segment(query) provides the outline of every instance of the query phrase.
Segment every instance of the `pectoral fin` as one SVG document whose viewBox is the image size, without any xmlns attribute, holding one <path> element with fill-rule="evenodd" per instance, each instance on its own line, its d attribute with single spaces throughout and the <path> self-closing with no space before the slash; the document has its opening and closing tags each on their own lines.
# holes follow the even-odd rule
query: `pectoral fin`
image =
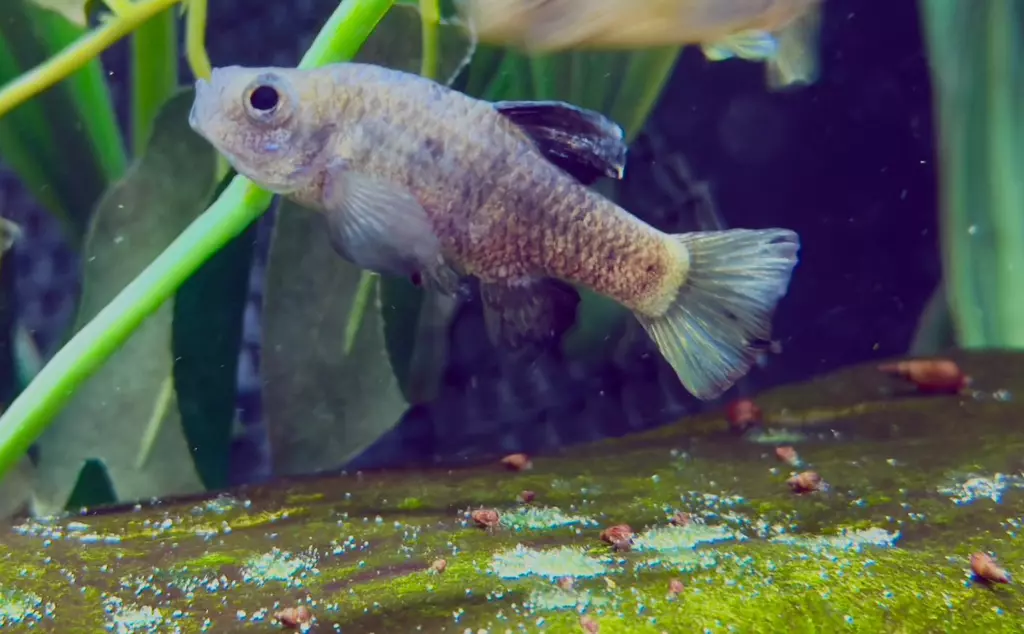
<svg viewBox="0 0 1024 634">
<path fill-rule="evenodd" d="M 547 159 L 572 175 L 583 184 L 588 185 L 603 177 L 621 179 L 625 168 L 627 148 L 622 128 L 614 122 L 597 112 L 580 108 L 567 103 L 554 101 L 504 101 L 493 104 L 495 108 L 519 127 L 533 140 Z"/>
<path fill-rule="evenodd" d="M 520 349 L 538 346 L 547 346 L 558 342 L 563 334 L 574 324 L 579 296 L 571 286 L 557 280 L 546 278 L 522 278 L 496 282 L 480 282 L 480 292 L 484 307 L 485 324 L 492 342 L 514 349 Z"/>
<path fill-rule="evenodd" d="M 448 294 L 455 292 L 459 276 L 444 263 L 440 244 L 428 215 L 413 194 L 399 185 L 351 171 L 339 163 L 328 168 L 323 190 L 331 244 L 338 254 L 362 268 L 380 273 L 408 277 L 419 274 L 425 283 Z"/>
</svg>

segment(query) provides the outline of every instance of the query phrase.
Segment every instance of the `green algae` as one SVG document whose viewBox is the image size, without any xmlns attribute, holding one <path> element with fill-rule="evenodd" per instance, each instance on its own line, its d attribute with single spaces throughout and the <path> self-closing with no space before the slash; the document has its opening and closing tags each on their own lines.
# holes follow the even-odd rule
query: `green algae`
<svg viewBox="0 0 1024 634">
<path fill-rule="evenodd" d="M 218 570 L 225 566 L 234 565 L 239 564 L 239 557 L 224 553 L 212 552 L 203 555 L 176 565 L 173 570 L 183 573 Z"/>
<path fill-rule="evenodd" d="M 1022 356 L 979 354 L 957 357 L 975 378 L 975 393 L 921 398 L 867 365 L 759 396 L 767 424 L 742 436 L 730 433 L 720 411 L 669 427 L 534 459 L 531 471 L 507 472 L 494 459 L 481 466 L 413 472 L 364 473 L 267 485 L 228 495 L 16 523 L 0 535 L 0 619 L 5 631 L 230 632 L 274 631 L 273 612 L 286 606 L 309 605 L 318 618 L 315 631 L 372 632 L 579 632 L 581 615 L 598 621 L 602 632 L 1013 632 L 1024 615 L 1024 600 L 1015 585 L 990 587 L 974 582 L 967 567 L 971 552 L 989 551 L 1015 579 L 1024 574 L 1024 409 L 1011 396 L 1024 387 Z M 817 470 L 829 485 L 826 491 L 794 496 L 785 481 L 803 468 Z M 614 551 L 598 537 L 603 527 L 624 523 L 635 531 L 630 549 Z M 795 468 L 777 461 L 770 444 L 794 443 L 805 465 Z M 494 508 L 501 515 L 498 526 L 483 531 L 469 516 L 477 508 Z M 692 518 L 684 528 L 668 524 L 679 511 Z M 536 493 L 532 504 L 518 500 L 523 489 Z M 683 582 L 683 593 L 669 593 L 671 580 Z M 430 569 L 437 558 L 447 562 L 441 574 Z"/>
<path fill-rule="evenodd" d="M 415 510 L 423 508 L 425 505 L 421 499 L 413 497 L 406 497 L 396 506 L 400 510 Z"/>
</svg>

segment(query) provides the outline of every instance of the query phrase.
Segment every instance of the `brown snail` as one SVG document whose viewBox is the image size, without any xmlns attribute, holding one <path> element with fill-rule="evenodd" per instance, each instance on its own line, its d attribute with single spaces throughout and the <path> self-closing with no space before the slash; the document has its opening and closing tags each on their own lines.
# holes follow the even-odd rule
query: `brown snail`
<svg viewBox="0 0 1024 634">
<path fill-rule="evenodd" d="M 954 394 L 960 392 L 971 384 L 971 378 L 965 374 L 954 361 L 947 359 L 916 359 L 882 364 L 878 366 L 879 371 L 900 377 L 914 384 L 921 393 L 941 393 Z"/>
</svg>

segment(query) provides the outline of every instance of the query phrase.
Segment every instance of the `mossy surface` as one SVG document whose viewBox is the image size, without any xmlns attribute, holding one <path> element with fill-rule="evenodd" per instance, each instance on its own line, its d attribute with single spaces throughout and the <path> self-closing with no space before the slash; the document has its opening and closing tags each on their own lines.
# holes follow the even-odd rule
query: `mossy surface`
<svg viewBox="0 0 1024 634">
<path fill-rule="evenodd" d="M 413 632 L 582 632 L 581 613 L 599 622 L 601 633 L 680 632 L 1019 632 L 1024 622 L 1024 598 L 1015 583 L 989 588 L 970 579 L 967 556 L 973 551 L 990 551 L 1013 577 L 1024 577 L 1024 406 L 1012 398 L 1024 390 L 1024 356 L 987 353 L 957 358 L 974 378 L 974 392 L 966 395 L 920 397 L 868 365 L 759 396 L 767 425 L 742 436 L 729 432 L 720 414 L 712 414 L 638 436 L 605 441 L 552 456 L 534 456 L 532 470 L 512 474 L 494 463 L 433 471 L 350 474 L 239 489 L 214 497 L 93 511 L 60 519 L 24 521 L 4 529 L 0 538 L 0 625 L 7 631 L 100 632 L 266 632 L 279 630 L 271 615 L 281 607 L 308 604 L 317 618 L 311 631 L 390 634 Z M 828 491 L 794 496 L 784 482 L 797 470 L 776 460 L 772 447 L 780 440 L 795 447 L 803 461 L 829 484 Z M 598 538 L 603 527 L 627 523 L 637 532 L 631 551 L 614 552 Z M 501 512 L 501 524 L 487 531 L 476 527 L 468 514 L 481 506 Z M 667 522 L 679 510 L 696 520 L 682 529 Z M 516 500 L 524 489 L 537 494 L 531 505 Z M 681 595 L 668 593 L 673 578 L 685 584 Z M 437 558 L 448 562 L 442 574 L 428 570 Z M 573 577 L 572 588 L 558 583 L 560 577 Z"/>
</svg>

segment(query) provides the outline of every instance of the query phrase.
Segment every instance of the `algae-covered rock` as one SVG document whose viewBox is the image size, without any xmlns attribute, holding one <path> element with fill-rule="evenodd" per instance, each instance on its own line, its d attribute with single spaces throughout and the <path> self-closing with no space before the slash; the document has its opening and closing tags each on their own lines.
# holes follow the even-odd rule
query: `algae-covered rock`
<svg viewBox="0 0 1024 634">
<path fill-rule="evenodd" d="M 315 618 L 310 631 L 391 634 L 414 632 L 583 632 L 582 617 L 605 632 L 1017 632 L 1024 621 L 1024 603 L 1015 578 L 1024 575 L 1024 545 L 1018 535 L 1024 525 L 1024 408 L 1011 397 L 1024 387 L 1021 356 L 986 354 L 958 358 L 975 382 L 965 395 L 923 397 L 867 366 L 760 396 L 766 426 L 741 435 L 730 432 L 720 415 L 708 415 L 649 433 L 581 447 L 556 456 L 533 457 L 533 469 L 509 472 L 495 461 L 447 470 L 352 474 L 239 489 L 214 497 L 92 511 L 71 517 L 25 521 L 5 529 L 0 539 L 0 625 L 11 631 L 98 632 L 270 632 L 283 629 L 273 615 L 284 608 L 307 606 Z M 971 578 L 968 556 L 980 550 L 992 554 L 1014 580 L 991 588 Z M 798 496 L 785 483 L 799 469 L 814 469 L 828 487 Z M 621 523 L 633 528 L 632 541 L 613 547 L 600 539 L 601 530 Z M 791 443 L 806 466 L 794 468 L 776 458 L 773 442 Z M 481 508 L 499 512 L 498 525 L 481 528 L 471 514 Z M 527 489 L 536 495 L 530 504 L 518 501 Z"/>
</svg>

